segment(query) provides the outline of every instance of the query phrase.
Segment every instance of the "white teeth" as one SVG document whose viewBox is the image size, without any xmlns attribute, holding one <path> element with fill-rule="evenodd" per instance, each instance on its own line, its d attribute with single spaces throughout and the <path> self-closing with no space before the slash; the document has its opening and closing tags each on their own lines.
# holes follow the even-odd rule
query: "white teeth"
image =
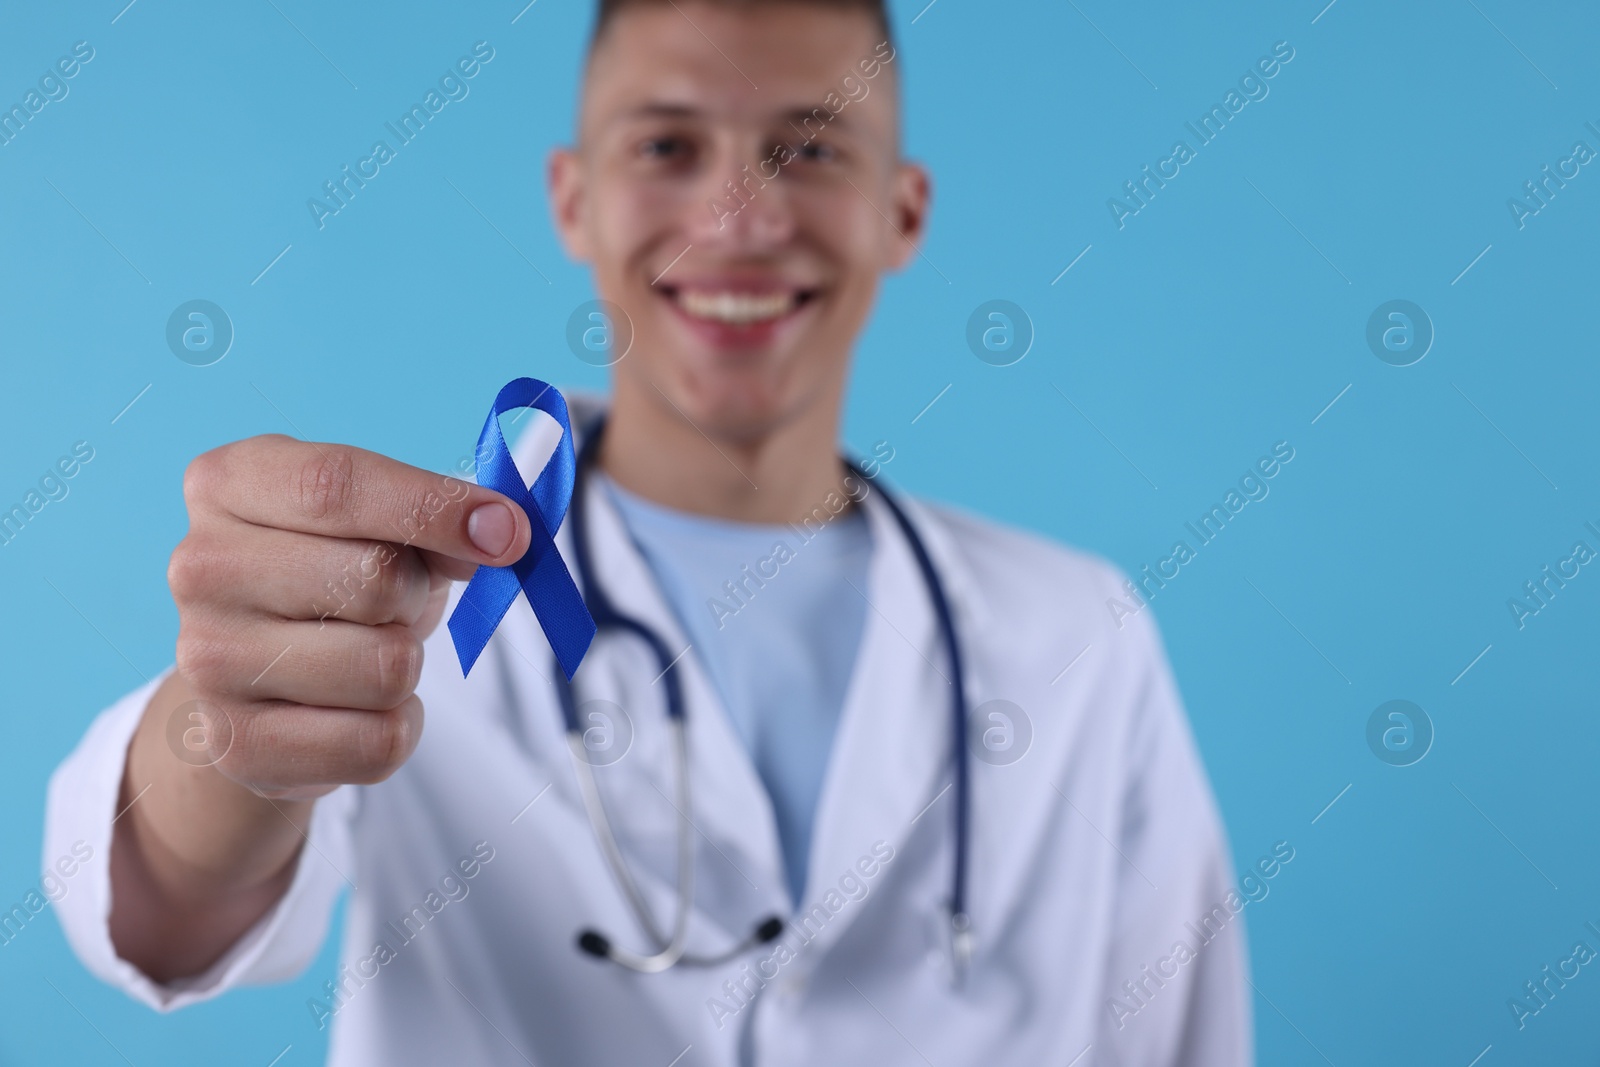
<svg viewBox="0 0 1600 1067">
<path fill-rule="evenodd" d="M 692 316 L 736 324 L 744 324 L 777 318 L 787 313 L 794 306 L 795 296 L 791 291 L 763 294 L 723 291 L 680 290 L 676 300 Z"/>
</svg>

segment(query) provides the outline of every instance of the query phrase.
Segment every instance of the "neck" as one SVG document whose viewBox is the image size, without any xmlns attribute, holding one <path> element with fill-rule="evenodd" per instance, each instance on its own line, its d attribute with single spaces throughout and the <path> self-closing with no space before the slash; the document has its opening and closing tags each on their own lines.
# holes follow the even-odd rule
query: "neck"
<svg viewBox="0 0 1600 1067">
<path fill-rule="evenodd" d="M 613 377 L 613 399 L 598 457 L 599 466 L 623 488 L 646 499 L 674 509 L 738 521 L 766 523 L 799 522 L 833 492 L 850 499 L 844 488 L 845 471 L 837 452 L 839 396 L 821 397 L 798 416 L 755 434 L 722 432 L 702 422 L 698 427 L 651 384 L 620 374 Z"/>
</svg>

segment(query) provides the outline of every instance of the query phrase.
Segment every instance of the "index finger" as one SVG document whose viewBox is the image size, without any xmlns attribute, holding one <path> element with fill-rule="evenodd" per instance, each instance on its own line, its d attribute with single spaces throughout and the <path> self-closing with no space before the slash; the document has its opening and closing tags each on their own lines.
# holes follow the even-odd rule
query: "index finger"
<svg viewBox="0 0 1600 1067">
<path fill-rule="evenodd" d="M 191 464 L 185 477 L 185 495 L 190 505 L 218 510 L 258 525 L 332 537 L 379 540 L 407 545 L 469 563 L 503 567 L 519 559 L 531 542 L 531 526 L 522 508 L 498 492 L 450 476 L 424 470 L 357 447 L 305 442 L 281 435 L 268 435 L 237 442 L 201 455 Z"/>
</svg>

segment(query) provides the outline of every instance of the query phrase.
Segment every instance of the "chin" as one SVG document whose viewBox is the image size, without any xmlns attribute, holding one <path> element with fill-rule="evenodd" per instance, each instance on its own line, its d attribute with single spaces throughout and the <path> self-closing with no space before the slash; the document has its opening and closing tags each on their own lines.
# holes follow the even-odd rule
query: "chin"
<svg viewBox="0 0 1600 1067">
<path fill-rule="evenodd" d="M 805 405 L 793 386 L 771 381 L 774 376 L 770 367 L 759 371 L 747 362 L 738 367 L 716 366 L 706 367 L 703 360 L 694 360 L 699 366 L 688 372 L 673 373 L 670 378 L 676 386 L 672 400 L 698 426 L 709 435 L 742 440 L 761 438 L 791 419 Z"/>
</svg>

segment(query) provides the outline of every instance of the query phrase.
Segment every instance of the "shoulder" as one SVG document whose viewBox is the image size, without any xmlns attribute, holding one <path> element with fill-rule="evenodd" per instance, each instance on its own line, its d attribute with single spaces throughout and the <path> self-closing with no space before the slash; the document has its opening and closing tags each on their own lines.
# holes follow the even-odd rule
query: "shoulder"
<svg viewBox="0 0 1600 1067">
<path fill-rule="evenodd" d="M 1036 669 L 1049 665 L 1052 676 L 1079 651 L 1094 647 L 1093 659 L 1127 671 L 1165 656 L 1151 610 L 1123 570 L 1103 556 L 946 504 L 913 499 L 911 508 L 930 532 L 930 548 L 948 578 L 950 592 L 972 630 L 1017 668 L 1031 660 Z"/>
</svg>

